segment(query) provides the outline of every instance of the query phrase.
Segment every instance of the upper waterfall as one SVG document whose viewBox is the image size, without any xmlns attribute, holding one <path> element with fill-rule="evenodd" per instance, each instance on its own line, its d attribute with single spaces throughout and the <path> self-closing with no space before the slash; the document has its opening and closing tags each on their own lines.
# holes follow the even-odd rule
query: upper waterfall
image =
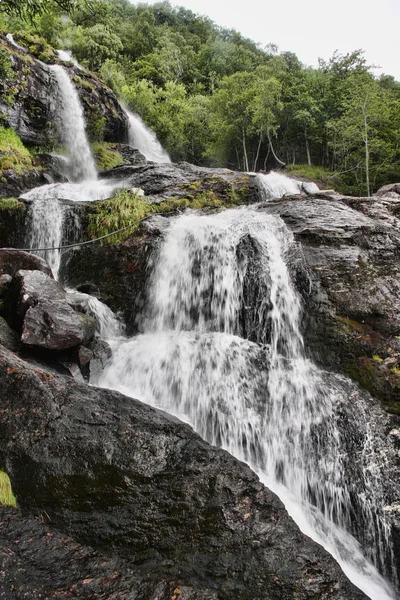
<svg viewBox="0 0 400 600">
<path fill-rule="evenodd" d="M 286 195 L 295 195 L 303 192 L 303 185 L 301 181 L 298 181 L 283 174 L 272 171 L 266 175 L 259 176 L 259 180 L 261 184 L 262 195 L 264 200 L 278 199 L 283 197 Z M 318 187 L 314 184 L 311 184 L 315 186 L 315 191 L 318 191 Z"/>
<path fill-rule="evenodd" d="M 160 163 L 170 163 L 171 160 L 168 154 L 162 147 L 154 132 L 144 124 L 140 117 L 125 109 L 129 120 L 129 143 L 132 147 L 136 148 L 150 161 Z"/>
<path fill-rule="evenodd" d="M 97 171 L 85 130 L 85 123 L 83 109 L 76 89 L 64 68 L 58 65 L 51 65 L 50 67 L 55 76 L 59 89 L 61 97 L 60 108 L 60 125 L 62 141 L 66 144 L 69 155 L 68 172 L 68 176 L 72 181 L 95 180 L 97 176 Z"/>
</svg>

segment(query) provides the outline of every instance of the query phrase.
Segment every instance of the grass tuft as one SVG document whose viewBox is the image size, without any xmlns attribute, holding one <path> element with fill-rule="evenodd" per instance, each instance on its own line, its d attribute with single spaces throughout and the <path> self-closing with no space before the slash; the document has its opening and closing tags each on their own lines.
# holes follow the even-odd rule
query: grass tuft
<svg viewBox="0 0 400 600">
<path fill-rule="evenodd" d="M 0 126 L 0 176 L 1 178 L 5 170 L 11 169 L 18 174 L 21 174 L 25 171 L 33 168 L 30 151 L 25 147 L 20 139 L 13 129 Z"/>
<path fill-rule="evenodd" d="M 16 506 L 16 499 L 12 491 L 11 484 L 9 477 L 4 471 L 0 471 L 0 504 L 4 506 Z"/>
</svg>

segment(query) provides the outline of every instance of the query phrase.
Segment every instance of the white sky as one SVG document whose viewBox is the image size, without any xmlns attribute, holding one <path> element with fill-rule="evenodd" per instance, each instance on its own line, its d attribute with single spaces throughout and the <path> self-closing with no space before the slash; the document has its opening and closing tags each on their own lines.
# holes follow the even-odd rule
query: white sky
<svg viewBox="0 0 400 600">
<path fill-rule="evenodd" d="M 280 51 L 293 51 L 304 64 L 317 66 L 318 57 L 329 59 L 337 48 L 341 54 L 360 48 L 366 51 L 367 62 L 382 67 L 376 74 L 384 72 L 393 76 L 400 81 L 400 0 L 336 0 L 328 2 L 321 0 L 238 0 L 171 0 L 171 4 L 188 8 L 196 13 L 210 17 L 217 25 L 238 30 L 245 36 L 264 46 L 270 43 L 276 44 Z M 158 0 L 146 0 L 151 5 Z"/>
</svg>

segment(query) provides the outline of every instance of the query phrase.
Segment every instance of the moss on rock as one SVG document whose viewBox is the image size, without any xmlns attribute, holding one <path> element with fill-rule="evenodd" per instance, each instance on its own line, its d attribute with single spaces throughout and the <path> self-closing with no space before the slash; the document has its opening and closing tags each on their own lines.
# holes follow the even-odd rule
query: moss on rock
<svg viewBox="0 0 400 600">
<path fill-rule="evenodd" d="M 6 170 L 11 170 L 20 175 L 25 171 L 34 169 L 30 152 L 24 145 L 13 129 L 0 126 L 0 181 L 4 176 Z"/>
<path fill-rule="evenodd" d="M 111 169 L 119 165 L 124 164 L 124 159 L 122 155 L 116 148 L 116 144 L 109 143 L 105 142 L 94 142 L 92 145 L 92 150 L 96 163 L 97 168 L 99 171 L 103 171 Z"/>
</svg>

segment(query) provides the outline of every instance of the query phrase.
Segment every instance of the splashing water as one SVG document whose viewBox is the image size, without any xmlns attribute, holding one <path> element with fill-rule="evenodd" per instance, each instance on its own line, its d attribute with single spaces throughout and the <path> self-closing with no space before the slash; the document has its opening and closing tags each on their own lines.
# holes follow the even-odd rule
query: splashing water
<svg viewBox="0 0 400 600">
<path fill-rule="evenodd" d="M 71 181 L 94 180 L 97 178 L 97 172 L 85 130 L 85 123 L 83 109 L 76 89 L 64 68 L 59 65 L 51 65 L 50 68 L 54 75 L 57 82 L 61 98 L 60 107 L 60 133 L 63 143 L 65 143 L 70 157 L 68 171 L 69 177 Z"/>
<path fill-rule="evenodd" d="M 172 220 L 159 251 L 148 291 L 149 305 L 144 318 L 144 332 L 135 338 L 116 342 L 112 361 L 100 378 L 100 385 L 113 388 L 171 412 L 189 423 L 209 442 L 225 448 L 238 458 L 248 462 L 264 482 L 282 498 L 303 530 L 323 545 L 338 559 L 348 576 L 374 600 L 387 600 L 396 596 L 378 573 L 371 560 L 389 577 L 392 558 L 388 528 L 383 516 L 384 496 L 381 483 L 387 460 L 384 450 L 384 434 L 370 426 L 371 415 L 376 408 L 366 403 L 355 385 L 340 376 L 322 372 L 304 358 L 301 330 L 301 301 L 292 283 L 287 263 L 289 255 L 296 247 L 293 237 L 280 218 L 260 211 L 253 207 L 226 211 L 207 216 L 190 213 Z M 257 297 L 256 314 L 260 320 L 259 344 L 241 338 L 246 283 L 252 266 L 246 243 L 257 257 L 257 288 L 266 291 Z M 349 532 L 355 533 L 364 550 Z M 351 519 L 356 511 L 358 526 Z"/>
<path fill-rule="evenodd" d="M 129 120 L 129 143 L 132 147 L 136 148 L 150 161 L 158 163 L 170 163 L 171 160 L 167 152 L 163 149 L 154 132 L 143 123 L 139 116 L 132 113 L 126 109 L 125 110 Z"/>
</svg>

